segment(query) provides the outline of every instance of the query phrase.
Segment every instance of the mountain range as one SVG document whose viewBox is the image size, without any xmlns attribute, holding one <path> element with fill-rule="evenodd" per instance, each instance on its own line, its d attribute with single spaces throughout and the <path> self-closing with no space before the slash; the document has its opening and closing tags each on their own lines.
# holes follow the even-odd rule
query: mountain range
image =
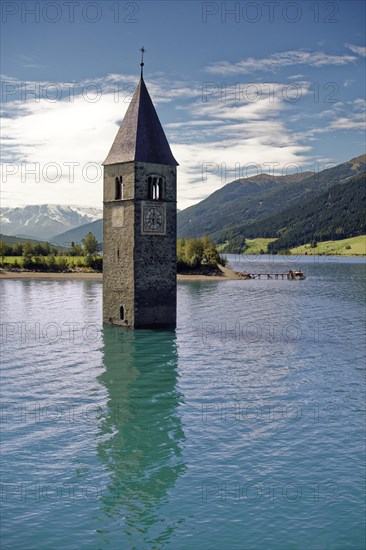
<svg viewBox="0 0 366 550">
<path fill-rule="evenodd" d="M 277 241 L 270 246 L 275 251 L 314 240 L 333 239 L 362 234 L 366 230 L 362 222 L 365 204 L 366 154 L 318 173 L 306 172 L 284 176 L 272 176 L 265 174 L 236 180 L 226 185 L 199 203 L 178 213 L 178 236 L 186 238 L 209 235 L 218 243 L 225 243 L 226 251 L 238 250 L 245 243 L 245 238 L 264 237 L 276 237 Z M 54 205 L 35 205 L 22 208 L 1 208 L 1 233 L 25 238 L 45 240 L 58 245 L 69 246 L 71 242 L 80 243 L 90 230 L 99 242 L 103 242 L 103 231 L 102 208 Z"/>
<path fill-rule="evenodd" d="M 0 215 L 1 233 L 24 238 L 52 241 L 56 235 L 102 218 L 102 208 L 61 205 L 44 204 L 42 205 L 30 205 L 25 207 L 9 208 L 0 208 Z"/>
</svg>

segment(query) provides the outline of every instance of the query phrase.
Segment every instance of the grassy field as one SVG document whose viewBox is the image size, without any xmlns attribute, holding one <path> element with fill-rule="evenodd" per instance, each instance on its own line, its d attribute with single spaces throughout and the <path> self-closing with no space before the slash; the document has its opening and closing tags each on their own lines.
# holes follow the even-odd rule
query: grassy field
<svg viewBox="0 0 366 550">
<path fill-rule="evenodd" d="M 244 254 L 256 254 L 254 255 L 260 254 L 261 250 L 265 253 L 269 252 L 267 248 L 269 243 L 275 240 L 275 238 L 257 238 L 253 239 L 246 239 L 246 243 L 247 247 L 244 252 Z M 227 243 L 222 243 L 224 244 L 217 245 L 217 250 L 220 252 L 225 250 Z"/>
<path fill-rule="evenodd" d="M 310 243 L 302 246 L 295 247 L 290 250 L 292 255 L 305 255 L 305 253 L 308 255 L 343 255 L 347 256 L 358 255 L 366 255 L 366 235 L 334 241 L 329 241 L 319 242 L 316 248 L 311 248 Z M 246 242 L 248 247 L 243 254 L 259 254 L 261 249 L 266 253 L 268 244 L 277 239 L 271 238 L 259 238 L 255 239 L 247 239 Z"/>
<path fill-rule="evenodd" d="M 259 254 L 263 249 L 263 253 L 267 253 L 268 249 L 267 248 L 269 243 L 274 241 L 277 239 L 273 238 L 257 238 L 255 239 L 246 239 L 246 243 L 248 247 L 248 248 L 245 249 L 244 254 Z"/>
<path fill-rule="evenodd" d="M 326 241 L 318 243 L 316 248 L 311 248 L 310 243 L 301 246 L 295 247 L 290 250 L 291 254 L 296 255 L 333 255 L 356 256 L 361 256 L 366 255 L 366 235 L 334 241 Z M 258 255 L 262 249 L 264 253 L 268 253 L 268 244 L 276 240 L 275 238 L 258 238 L 254 239 L 245 239 L 248 246 L 244 252 L 244 254 L 249 254 Z M 217 247 L 219 251 L 226 246 L 224 244 Z"/>
<path fill-rule="evenodd" d="M 291 249 L 291 253 L 295 255 L 316 255 L 320 254 L 325 255 L 342 255 L 347 256 L 362 255 L 366 255 L 366 235 L 334 241 L 329 241 L 319 242 L 316 248 L 311 248 L 310 244 L 297 247 Z"/>
<path fill-rule="evenodd" d="M 84 266 L 85 262 L 85 257 L 83 256 L 56 256 L 55 258 L 57 263 L 58 258 L 62 258 L 67 260 L 68 264 L 73 264 L 71 263 L 77 264 L 78 262 L 83 264 Z"/>
</svg>

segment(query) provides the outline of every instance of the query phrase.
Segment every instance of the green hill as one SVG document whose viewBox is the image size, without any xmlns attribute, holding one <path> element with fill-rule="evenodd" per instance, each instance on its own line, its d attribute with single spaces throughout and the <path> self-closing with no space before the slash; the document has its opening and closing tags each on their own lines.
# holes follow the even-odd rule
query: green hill
<svg viewBox="0 0 366 550">
<path fill-rule="evenodd" d="M 12 245 L 18 243 L 24 243 L 28 241 L 28 242 L 35 243 L 44 243 L 47 241 L 43 241 L 34 239 L 12 236 L 1 234 L 0 235 L 0 241 L 4 242 L 7 244 Z"/>
<path fill-rule="evenodd" d="M 345 239 L 328 241 L 318 242 L 315 248 L 310 243 L 292 248 L 290 250 L 291 254 L 298 255 L 336 255 L 349 256 L 366 255 L 366 235 L 362 235 L 360 236 L 347 238 Z"/>
<path fill-rule="evenodd" d="M 80 244 L 89 231 L 93 233 L 99 243 L 103 243 L 103 219 L 100 219 L 93 222 L 86 224 L 84 224 L 76 228 L 72 229 L 60 234 L 53 237 L 52 242 L 58 245 L 70 246 L 71 242 L 78 243 Z"/>
<path fill-rule="evenodd" d="M 216 238 L 222 242 L 229 241 L 237 244 L 238 239 L 259 237 L 277 239 L 268 243 L 268 251 L 272 253 L 285 250 L 311 242 L 334 240 L 365 234 L 366 230 L 365 216 L 366 194 L 366 171 L 356 176 L 348 178 L 341 183 L 332 187 L 325 192 L 306 202 L 286 209 L 282 212 L 269 217 L 253 224 L 241 225 L 216 235 Z"/>
<path fill-rule="evenodd" d="M 280 237 L 268 245 L 269 252 L 274 252 L 311 242 L 335 240 L 361 235 L 366 232 L 366 218 L 365 214 L 366 198 L 366 172 L 353 177 L 343 183 L 336 185 L 323 194 L 305 204 L 290 209 L 277 216 L 277 220 L 273 220 L 278 229 L 275 235 Z M 268 231 L 267 223 L 263 223 L 263 231 Z"/>
<path fill-rule="evenodd" d="M 262 175 L 251 178 L 240 179 L 226 185 L 203 201 L 178 213 L 178 236 L 187 238 L 208 234 L 220 243 L 230 239 L 230 231 L 240 226 L 248 225 L 276 214 L 290 207 L 307 202 L 318 195 L 349 177 L 366 170 L 366 155 L 362 155 L 345 163 L 318 173 L 307 173 L 275 177 Z"/>
</svg>

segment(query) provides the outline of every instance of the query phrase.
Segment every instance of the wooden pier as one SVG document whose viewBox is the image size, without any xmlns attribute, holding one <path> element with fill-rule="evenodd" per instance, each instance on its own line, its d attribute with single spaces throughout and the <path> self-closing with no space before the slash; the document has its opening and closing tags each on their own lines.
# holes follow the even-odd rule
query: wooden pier
<svg viewBox="0 0 366 550">
<path fill-rule="evenodd" d="M 247 278 L 254 279 L 259 279 L 263 278 L 269 280 L 279 280 L 277 279 L 286 280 L 301 280 L 306 278 L 302 271 L 295 271 L 291 270 L 284 273 L 255 273 L 247 274 Z"/>
<path fill-rule="evenodd" d="M 280 279 L 284 280 L 289 278 L 288 272 L 284 273 L 265 273 L 253 274 L 249 274 L 251 279 L 262 279 L 260 278 L 269 279 Z"/>
<path fill-rule="evenodd" d="M 233 271 L 237 276 L 244 279 L 255 279 L 260 280 L 261 278 L 269 280 L 302 280 L 307 278 L 302 271 L 289 270 L 288 272 L 282 273 L 253 273 L 241 272 Z"/>
</svg>

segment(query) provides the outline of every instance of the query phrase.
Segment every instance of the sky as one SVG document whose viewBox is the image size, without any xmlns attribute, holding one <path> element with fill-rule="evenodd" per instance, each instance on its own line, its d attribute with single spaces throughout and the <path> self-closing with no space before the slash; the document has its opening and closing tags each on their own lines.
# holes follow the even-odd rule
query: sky
<svg viewBox="0 0 366 550">
<path fill-rule="evenodd" d="M 146 48 L 144 78 L 178 164 L 178 208 L 182 209 L 199 202 L 232 180 L 260 173 L 278 175 L 309 170 L 319 171 L 365 153 L 365 3 L 361 1 L 212 1 L 46 1 L 3 1 L 1 5 L 1 80 L 2 112 L 1 203 L 3 207 L 20 207 L 32 204 L 65 204 L 102 207 L 102 163 L 108 153 L 140 76 L 140 47 Z"/>
</svg>

